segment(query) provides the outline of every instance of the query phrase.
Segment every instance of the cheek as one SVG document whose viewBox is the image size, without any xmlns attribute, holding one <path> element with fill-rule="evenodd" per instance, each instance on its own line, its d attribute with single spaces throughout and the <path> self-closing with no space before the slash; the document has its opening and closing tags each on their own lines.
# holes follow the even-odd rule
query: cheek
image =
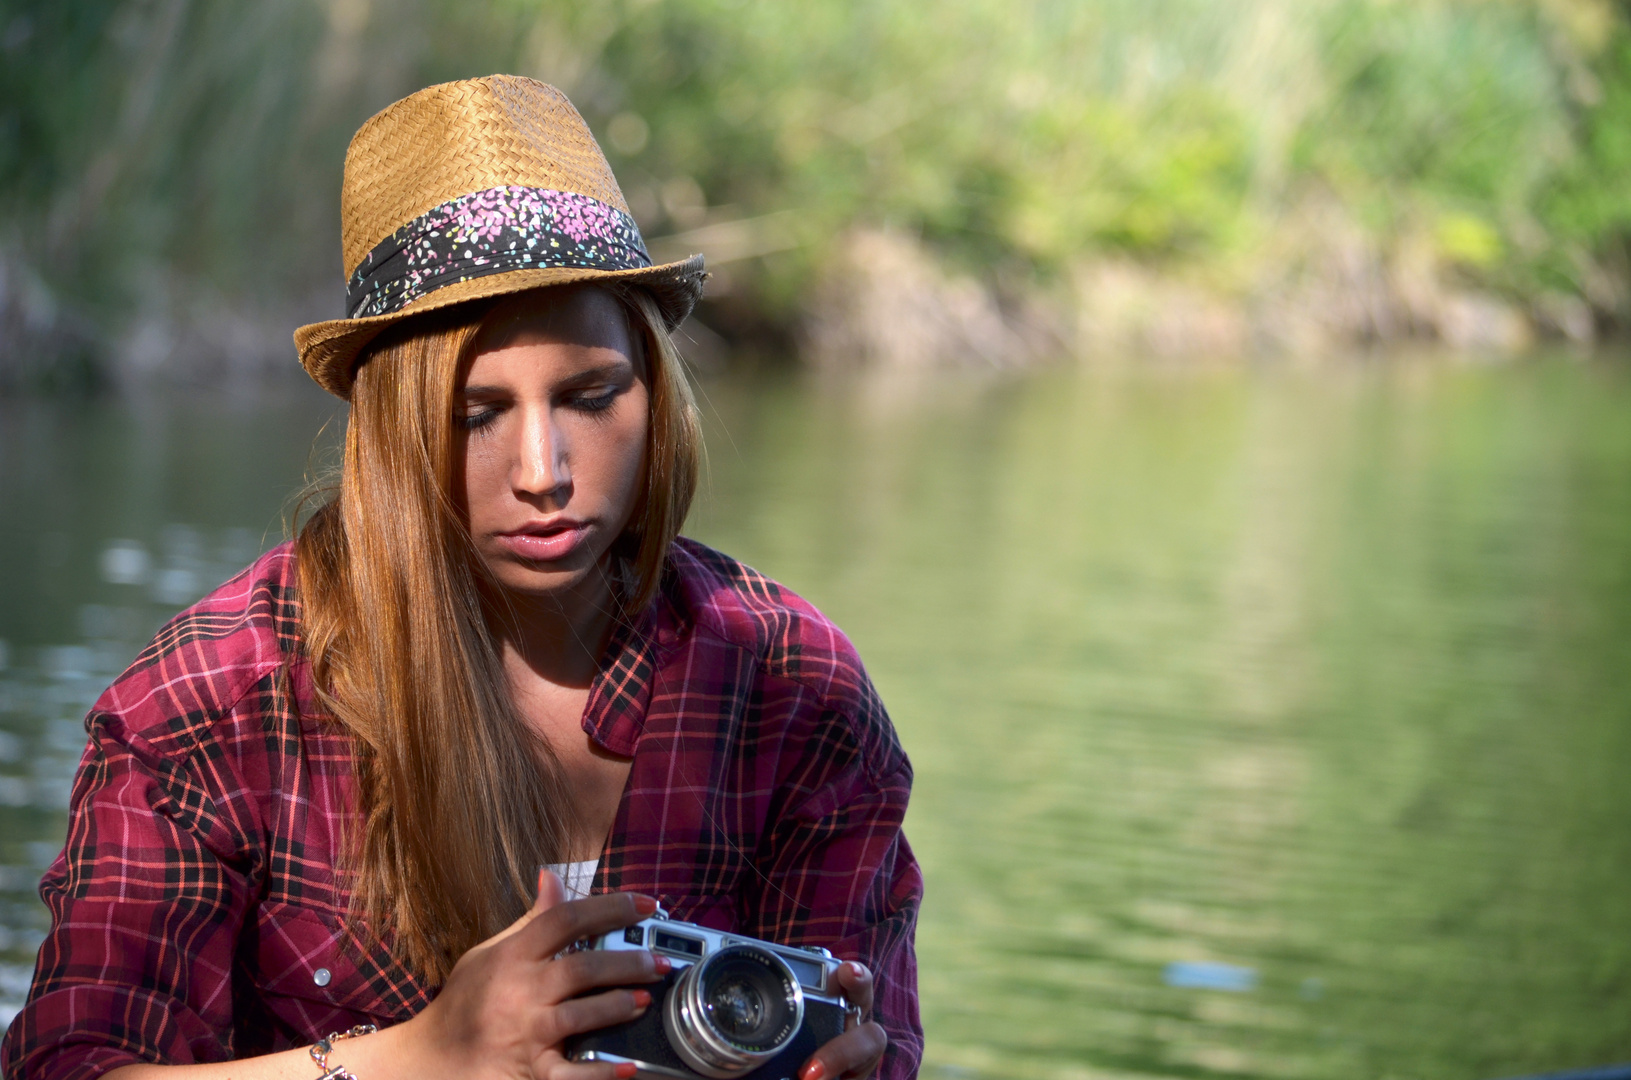
<svg viewBox="0 0 1631 1080">
<path fill-rule="evenodd" d="M 632 409 L 607 429 L 608 438 L 603 451 L 603 481 L 606 493 L 625 525 L 637 502 L 645 478 L 649 420 L 647 404 L 642 400 L 638 409 Z"/>
<path fill-rule="evenodd" d="M 497 515 L 508 492 L 507 474 L 508 468 L 507 460 L 491 440 L 465 437 L 460 450 L 455 470 L 455 499 L 472 531 L 479 532 L 481 524 Z"/>
</svg>

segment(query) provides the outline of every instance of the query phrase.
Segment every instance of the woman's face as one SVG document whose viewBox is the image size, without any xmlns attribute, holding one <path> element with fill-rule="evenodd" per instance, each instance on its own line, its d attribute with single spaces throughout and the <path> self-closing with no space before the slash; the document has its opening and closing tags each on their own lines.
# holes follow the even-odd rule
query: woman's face
<svg viewBox="0 0 1631 1080">
<path fill-rule="evenodd" d="M 650 403 L 646 374 L 621 303 L 601 289 L 580 286 L 553 288 L 529 294 L 497 312 L 475 341 L 474 355 L 455 398 L 458 493 L 478 553 L 498 582 L 519 593 L 562 600 L 585 589 L 599 593 L 598 563 L 625 528 L 637 501 L 644 473 Z"/>
</svg>

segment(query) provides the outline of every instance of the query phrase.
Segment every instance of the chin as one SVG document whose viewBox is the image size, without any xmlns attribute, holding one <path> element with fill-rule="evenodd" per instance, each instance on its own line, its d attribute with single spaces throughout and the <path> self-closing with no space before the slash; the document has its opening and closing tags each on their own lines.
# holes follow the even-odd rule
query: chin
<svg viewBox="0 0 1631 1080">
<path fill-rule="evenodd" d="M 562 597 L 576 590 L 599 572 L 599 559 L 574 553 L 574 557 L 554 563 L 530 562 L 509 555 L 497 560 L 489 560 L 488 568 L 501 587 L 517 594 L 537 599 Z"/>
<path fill-rule="evenodd" d="M 496 575 L 501 585 L 515 591 L 543 596 L 568 590 L 584 582 L 594 570 L 593 565 L 566 567 L 539 567 L 511 562 Z"/>
</svg>

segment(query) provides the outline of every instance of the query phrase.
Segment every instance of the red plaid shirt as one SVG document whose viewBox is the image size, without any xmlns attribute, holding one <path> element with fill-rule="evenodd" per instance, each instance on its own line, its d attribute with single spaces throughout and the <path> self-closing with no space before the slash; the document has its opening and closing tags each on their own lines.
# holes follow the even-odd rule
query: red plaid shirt
<svg viewBox="0 0 1631 1080">
<path fill-rule="evenodd" d="M 349 894 L 332 869 L 355 808 L 349 738 L 317 713 L 301 651 L 293 553 L 285 544 L 172 621 L 101 698 L 88 716 L 89 744 L 75 780 L 67 846 L 41 884 L 54 924 L 41 950 L 31 996 L 4 1039 L 4 1074 L 12 1080 L 87 1080 L 124 1064 L 219 1062 L 294 1047 L 365 1021 L 385 1026 L 414 1016 L 435 994 L 385 950 L 361 950 L 341 932 Z M 891 1039 L 881 1077 L 902 1080 L 915 1074 L 922 1053 L 912 936 L 923 882 L 901 829 L 912 769 L 851 643 L 810 605 L 764 576 L 696 542 L 680 540 L 673 547 L 665 588 L 638 628 L 618 631 L 591 690 L 583 727 L 601 746 L 634 759 L 613 830 L 601 857 L 593 891 L 637 890 L 659 897 L 674 917 L 790 944 L 820 944 L 870 965 L 878 978 L 875 1012 Z"/>
</svg>

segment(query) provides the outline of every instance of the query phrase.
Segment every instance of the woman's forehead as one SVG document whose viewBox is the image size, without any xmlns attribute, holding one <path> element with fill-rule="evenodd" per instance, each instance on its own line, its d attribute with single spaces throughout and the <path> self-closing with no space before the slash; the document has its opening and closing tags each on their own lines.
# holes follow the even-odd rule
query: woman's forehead
<svg viewBox="0 0 1631 1080">
<path fill-rule="evenodd" d="M 475 353 L 479 353 L 521 344 L 563 344 L 610 348 L 630 353 L 630 336 L 626 308 L 618 299 L 605 289 L 592 285 L 566 285 L 533 290 L 515 295 L 496 306 L 485 319 L 474 344 Z"/>
</svg>

